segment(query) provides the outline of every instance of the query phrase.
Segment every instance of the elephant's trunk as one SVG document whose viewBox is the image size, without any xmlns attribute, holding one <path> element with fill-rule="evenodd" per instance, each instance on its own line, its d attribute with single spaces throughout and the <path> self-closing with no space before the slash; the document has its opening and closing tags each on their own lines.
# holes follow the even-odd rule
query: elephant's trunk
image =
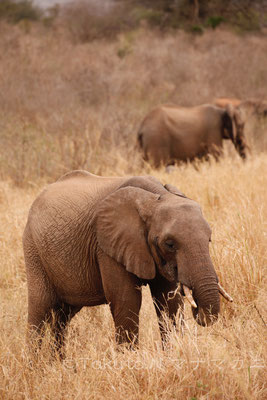
<svg viewBox="0 0 267 400">
<path fill-rule="evenodd" d="M 220 297 L 217 276 L 210 258 L 207 253 L 206 257 L 194 257 L 190 261 L 191 266 L 189 267 L 187 261 L 187 269 L 183 269 L 182 265 L 178 266 L 178 278 L 182 285 L 184 293 L 191 303 L 193 316 L 199 325 L 206 326 L 213 324 L 217 320 L 220 309 Z M 189 291 L 186 288 L 187 285 L 190 290 L 191 288 L 193 298 L 190 299 Z M 186 279 L 187 272 L 190 267 L 190 280 Z M 192 260 L 194 264 L 192 268 Z"/>
<path fill-rule="evenodd" d="M 194 286 L 193 291 L 193 297 L 196 303 L 197 308 L 192 308 L 192 312 L 195 319 L 199 325 L 203 326 L 207 326 L 213 324 L 217 320 L 220 309 L 220 301 L 218 285 L 217 281 L 215 276 L 211 277 L 205 277 L 200 278 Z"/>
</svg>

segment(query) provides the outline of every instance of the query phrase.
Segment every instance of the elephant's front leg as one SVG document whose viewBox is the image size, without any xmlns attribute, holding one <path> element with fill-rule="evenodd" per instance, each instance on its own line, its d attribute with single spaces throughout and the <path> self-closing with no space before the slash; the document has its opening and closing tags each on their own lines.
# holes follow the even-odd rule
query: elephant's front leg
<svg viewBox="0 0 267 400">
<path fill-rule="evenodd" d="M 184 304 L 183 299 L 180 293 L 177 289 L 177 283 L 172 283 L 168 281 L 163 278 L 159 278 L 154 280 L 150 282 L 150 288 L 156 311 L 158 318 L 159 325 L 160 331 L 163 347 L 167 340 L 168 328 L 164 319 L 164 315 L 166 315 L 174 326 L 176 326 L 176 318 L 177 312 L 179 312 L 180 320 L 180 324 L 183 325 L 184 308 Z"/>
<path fill-rule="evenodd" d="M 135 348 L 138 344 L 139 320 L 139 313 L 141 305 L 141 289 L 139 279 L 134 275 L 126 271 L 124 267 L 108 256 L 101 251 L 98 257 L 104 292 L 106 299 L 109 303 L 115 326 L 116 334 L 116 340 L 118 344 L 128 343 L 130 348 Z"/>
</svg>

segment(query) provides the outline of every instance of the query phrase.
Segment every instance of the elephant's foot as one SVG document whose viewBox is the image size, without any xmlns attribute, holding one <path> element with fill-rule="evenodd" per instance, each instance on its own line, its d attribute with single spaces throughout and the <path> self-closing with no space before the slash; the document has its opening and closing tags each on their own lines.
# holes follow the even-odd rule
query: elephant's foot
<svg viewBox="0 0 267 400">
<path fill-rule="evenodd" d="M 124 352 L 124 350 L 137 350 L 139 346 L 138 333 L 138 329 L 131 330 L 122 328 L 123 327 L 120 327 L 116 329 L 116 334 L 115 339 L 116 337 L 116 343 L 118 344 L 117 348 L 119 352 Z"/>
</svg>

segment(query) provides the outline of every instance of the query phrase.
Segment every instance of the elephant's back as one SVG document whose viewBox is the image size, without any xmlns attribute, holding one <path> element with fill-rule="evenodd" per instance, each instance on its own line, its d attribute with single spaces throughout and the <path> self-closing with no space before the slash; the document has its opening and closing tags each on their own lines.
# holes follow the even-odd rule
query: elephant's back
<svg viewBox="0 0 267 400">
<path fill-rule="evenodd" d="M 194 130 L 202 123 L 204 124 L 206 111 L 204 106 L 192 107 L 183 107 L 171 105 L 162 105 L 152 110 L 144 119 L 141 125 L 140 130 L 147 139 L 151 139 L 151 137 L 159 135 L 164 136 L 177 133 L 180 135 L 184 133 L 186 135 L 190 134 L 194 134 Z"/>
<path fill-rule="evenodd" d="M 36 199 L 33 203 L 29 213 L 28 223 L 33 231 L 39 231 L 56 224 L 58 229 L 62 228 L 67 224 L 71 225 L 76 223 L 82 216 L 86 214 L 88 218 L 92 217 L 95 208 L 98 202 L 121 185 L 125 178 L 102 177 L 91 174 L 85 171 L 73 171 L 66 174 L 55 182 L 47 186 Z"/>
<path fill-rule="evenodd" d="M 162 106 L 162 113 L 166 126 L 168 126 L 171 131 L 175 130 L 181 132 L 185 131 L 186 132 L 193 133 L 195 129 L 199 127 L 199 125 L 205 125 L 207 117 L 206 116 L 207 112 L 209 112 L 210 106 L 208 105 L 200 105 L 202 106 L 190 107 L 178 107 Z"/>
<path fill-rule="evenodd" d="M 58 179 L 57 182 L 62 181 L 63 181 L 75 178 L 83 178 L 88 179 L 98 177 L 98 176 L 91 173 L 85 170 L 72 170 L 74 171 L 70 171 L 65 174 Z"/>
<path fill-rule="evenodd" d="M 54 201 L 55 199 L 65 197 L 66 199 L 71 198 L 79 204 L 85 200 L 97 201 L 99 197 L 103 197 L 107 192 L 107 194 L 120 185 L 125 179 L 121 177 L 104 177 L 92 174 L 84 170 L 75 170 L 65 174 L 54 183 L 51 184 L 38 196 L 49 201 Z"/>
<path fill-rule="evenodd" d="M 120 183 L 125 178 L 119 177 L 104 177 L 93 174 L 85 170 L 75 170 L 69 172 L 65 174 L 57 180 L 54 184 L 49 186 L 65 187 L 73 186 L 81 186 L 81 190 L 83 188 L 90 191 L 94 192 L 94 188 L 108 188 Z"/>
</svg>

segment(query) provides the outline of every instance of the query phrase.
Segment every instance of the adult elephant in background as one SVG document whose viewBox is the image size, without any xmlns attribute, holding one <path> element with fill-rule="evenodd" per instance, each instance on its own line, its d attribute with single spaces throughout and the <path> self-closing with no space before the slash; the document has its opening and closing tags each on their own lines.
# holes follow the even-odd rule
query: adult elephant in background
<svg viewBox="0 0 267 400">
<path fill-rule="evenodd" d="M 238 107 L 242 102 L 242 100 L 235 98 L 230 98 L 224 97 L 222 98 L 217 98 L 214 100 L 214 104 L 219 107 L 224 108 L 226 108 L 229 104 L 233 106 L 234 107 Z"/>
<path fill-rule="evenodd" d="M 234 107 L 238 107 L 247 116 L 245 117 L 250 117 L 251 115 L 255 115 L 259 117 L 267 117 L 267 101 L 263 99 L 249 98 L 251 99 L 242 100 L 234 98 L 218 98 L 214 100 L 214 104 L 219 107 L 224 108 L 225 108 L 230 105 Z"/>
<path fill-rule="evenodd" d="M 93 306 L 109 303 L 114 321 L 118 343 L 129 342 L 134 345 L 138 340 L 139 311 L 141 306 L 141 285 L 149 285 L 159 320 L 162 338 L 164 341 L 164 331 L 161 312 L 165 310 L 174 323 L 178 308 L 183 306 L 183 295 L 187 296 L 192 306 L 194 317 L 200 325 L 209 325 L 217 319 L 220 308 L 219 292 L 230 299 L 219 283 L 209 253 L 209 244 L 211 232 L 198 204 L 181 193 L 174 186 L 163 185 L 153 177 L 100 177 L 84 171 L 74 171 L 65 175 L 56 182 L 50 185 L 40 194 L 31 207 L 23 238 L 28 288 L 28 312 L 29 338 L 36 333 L 41 335 L 45 321 L 50 322 L 55 336 L 56 348 L 61 352 L 64 331 L 71 318 L 84 306 Z M 180 293 L 176 288 L 180 281 Z"/>
<path fill-rule="evenodd" d="M 151 162 L 155 167 L 159 167 L 161 164 L 170 165 L 178 161 L 191 161 L 196 158 L 201 158 L 211 154 L 218 158 L 222 151 L 224 138 L 232 141 L 236 149 L 242 158 L 246 158 L 246 150 L 247 148 L 244 137 L 244 119 L 242 113 L 239 109 L 235 108 L 230 105 L 224 109 L 212 105 L 206 104 L 194 107 L 181 107 L 169 105 L 160 106 L 152 110 L 145 118 L 142 123 L 138 132 L 138 142 L 144 154 L 144 159 Z"/>
</svg>

